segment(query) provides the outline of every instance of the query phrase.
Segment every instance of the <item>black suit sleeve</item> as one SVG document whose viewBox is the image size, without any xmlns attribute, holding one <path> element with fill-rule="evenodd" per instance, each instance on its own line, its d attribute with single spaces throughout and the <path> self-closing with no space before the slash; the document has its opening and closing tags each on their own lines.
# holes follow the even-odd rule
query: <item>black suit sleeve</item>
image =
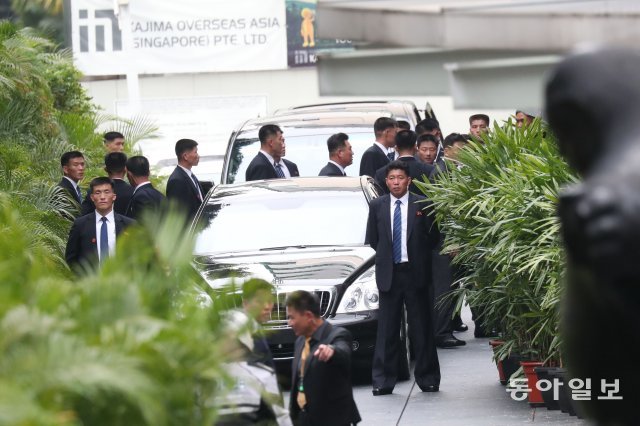
<svg viewBox="0 0 640 426">
<path fill-rule="evenodd" d="M 80 258 L 81 250 L 81 239 L 82 227 L 80 223 L 76 220 L 73 224 L 70 231 L 65 252 L 65 259 L 68 265 L 71 267 L 79 262 Z"/>
<path fill-rule="evenodd" d="M 263 164 L 251 164 L 247 170 L 245 175 L 246 181 L 250 181 L 266 179 L 272 179 L 276 177 L 275 171 L 272 166 L 267 163 Z"/>
<path fill-rule="evenodd" d="M 329 361 L 330 362 L 339 368 L 347 370 L 351 369 L 351 355 L 352 337 L 349 331 L 339 327 L 334 328 L 335 333 L 330 343 L 334 350 L 334 354 Z"/>
<path fill-rule="evenodd" d="M 197 210 L 197 207 L 194 202 L 194 191 L 195 187 L 192 182 L 189 182 L 184 179 L 173 178 L 175 179 L 169 179 L 166 189 L 166 197 L 170 200 L 174 200 L 187 211 L 191 215 L 196 213 L 192 211 Z M 202 193 L 202 188 L 200 188 L 200 189 Z"/>
<path fill-rule="evenodd" d="M 81 215 L 83 216 L 89 213 L 91 213 L 95 211 L 95 206 L 93 202 L 90 197 L 91 193 L 91 192 L 90 188 L 87 192 L 85 197 L 81 205 Z"/>
<path fill-rule="evenodd" d="M 379 238 L 377 228 L 377 204 L 374 199 L 370 204 L 369 209 L 369 213 L 367 223 L 366 233 L 365 240 L 365 244 L 369 244 L 375 251 L 377 248 Z"/>
</svg>

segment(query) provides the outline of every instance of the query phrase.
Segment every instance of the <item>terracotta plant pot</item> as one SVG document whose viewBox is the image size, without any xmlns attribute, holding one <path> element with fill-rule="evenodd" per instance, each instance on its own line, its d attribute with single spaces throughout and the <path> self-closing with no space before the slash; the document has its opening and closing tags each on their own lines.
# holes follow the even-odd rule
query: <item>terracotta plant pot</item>
<svg viewBox="0 0 640 426">
<path fill-rule="evenodd" d="M 559 391 L 556 391 L 558 395 L 554 395 L 554 389 L 555 383 L 558 379 L 555 373 L 558 368 L 554 367 L 535 367 L 534 370 L 539 380 L 546 380 L 551 383 L 551 387 L 547 390 L 541 390 L 542 397 L 547 410 L 560 410 L 559 401 Z"/>
<path fill-rule="evenodd" d="M 507 385 L 507 378 L 505 378 L 505 377 L 502 360 L 498 360 L 496 364 L 498 371 L 500 383 L 503 385 Z M 496 348 L 503 344 L 505 342 L 498 340 L 490 340 L 489 343 L 495 352 Z"/>
<path fill-rule="evenodd" d="M 539 407 L 544 406 L 544 401 L 541 394 L 540 390 L 536 386 L 538 378 L 534 370 L 534 368 L 543 366 L 543 362 L 533 361 L 521 361 L 520 363 L 526 376 L 527 380 L 528 389 L 530 390 L 528 394 L 528 398 L 530 406 L 535 407 Z"/>
</svg>

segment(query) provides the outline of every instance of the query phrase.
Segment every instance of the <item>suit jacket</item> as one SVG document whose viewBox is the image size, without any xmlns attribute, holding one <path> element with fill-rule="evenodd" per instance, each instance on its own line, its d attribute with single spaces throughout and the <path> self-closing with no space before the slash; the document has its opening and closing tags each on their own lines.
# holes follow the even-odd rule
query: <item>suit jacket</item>
<svg viewBox="0 0 640 426">
<path fill-rule="evenodd" d="M 133 194 L 127 208 L 126 216 L 134 219 L 139 220 L 143 211 L 147 209 L 152 210 L 162 208 L 166 197 L 152 186 L 152 184 L 146 184 L 136 190 Z"/>
<path fill-rule="evenodd" d="M 341 425 L 357 423 L 361 420 L 353 395 L 351 380 L 351 353 L 352 337 L 348 330 L 332 325 L 325 320 L 322 326 L 316 330 L 310 342 L 310 353 L 305 365 L 303 384 L 307 401 L 304 414 L 302 414 L 297 402 L 299 374 L 299 365 L 305 340 L 303 336 L 298 337 L 295 343 L 294 359 L 292 365 L 292 389 L 290 395 L 290 415 L 295 425 L 308 424 L 321 426 L 328 425 Z M 320 344 L 333 345 L 335 352 L 331 359 L 325 363 L 312 355 Z M 303 415 L 307 421 L 300 421 Z"/>
<path fill-rule="evenodd" d="M 96 231 L 96 223 L 95 214 L 87 214 L 76 219 L 73 224 L 70 231 L 65 253 L 65 258 L 70 267 L 75 267 L 84 263 L 94 263 L 98 261 L 98 255 Z M 118 213 L 114 213 L 116 237 L 122 233 L 124 229 L 134 223 L 135 221 Z"/>
<path fill-rule="evenodd" d="M 247 181 L 266 179 L 274 179 L 278 178 L 273 164 L 271 164 L 267 157 L 263 154 L 260 151 L 252 160 L 247 168 L 245 176 Z M 296 164 L 283 158 L 282 160 L 289 171 L 291 177 L 296 177 L 300 175 Z"/>
<path fill-rule="evenodd" d="M 327 165 L 324 166 L 319 173 L 319 176 L 344 176 L 342 171 L 334 164 L 328 161 Z"/>
<path fill-rule="evenodd" d="M 365 151 L 362 156 L 360 164 L 360 175 L 366 175 L 374 177 L 377 170 L 386 165 L 390 162 L 389 158 L 382 152 L 378 146 L 374 144 Z"/>
<path fill-rule="evenodd" d="M 133 187 L 122 179 L 115 178 L 117 179 L 112 179 L 114 183 L 114 191 L 117 196 L 114 205 L 113 209 L 117 214 L 126 215 L 126 211 L 132 195 L 133 193 Z M 90 197 L 91 191 L 89 188 L 81 206 L 81 216 L 95 211 L 95 206 Z"/>
<path fill-rule="evenodd" d="M 409 166 L 409 176 L 412 178 L 412 183 L 408 189 L 415 194 L 421 195 L 422 191 L 413 183 L 414 180 L 423 180 L 423 176 L 430 178 L 434 170 L 434 166 L 423 163 L 417 160 L 413 157 L 404 156 L 397 159 L 405 163 Z M 386 165 L 376 171 L 375 180 L 381 187 L 385 193 L 389 193 L 389 190 L 386 184 L 386 177 L 387 165 Z"/>
<path fill-rule="evenodd" d="M 409 192 L 409 200 L 407 214 L 407 255 L 415 286 L 420 287 L 431 285 L 431 251 L 435 246 L 438 240 L 438 231 L 433 219 L 430 203 L 415 203 L 426 198 Z M 377 286 L 380 291 L 387 291 L 391 288 L 393 268 L 393 250 L 391 224 L 390 195 L 387 194 L 371 201 L 369 208 L 369 213 L 365 241 L 376 251 L 375 258 L 375 269 Z"/>
<path fill-rule="evenodd" d="M 202 203 L 200 199 L 193 180 L 181 167 L 177 166 L 171 174 L 167 183 L 166 192 L 166 196 L 168 200 L 175 200 L 187 213 L 189 218 L 193 218 L 196 214 Z M 200 184 L 200 191 L 204 197 L 204 192 Z"/>
<path fill-rule="evenodd" d="M 59 183 L 58 184 L 58 185 L 66 190 L 72 198 L 74 200 L 79 204 L 81 203 L 81 198 L 80 200 L 77 192 L 76 189 L 69 180 L 63 177 Z"/>
</svg>

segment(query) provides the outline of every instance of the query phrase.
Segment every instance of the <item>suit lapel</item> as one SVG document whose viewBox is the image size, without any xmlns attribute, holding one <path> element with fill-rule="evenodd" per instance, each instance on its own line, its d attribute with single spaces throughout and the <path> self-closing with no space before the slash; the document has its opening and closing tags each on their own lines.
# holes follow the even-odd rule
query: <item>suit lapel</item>
<svg viewBox="0 0 640 426">
<path fill-rule="evenodd" d="M 275 166 L 269 160 L 262 152 L 257 153 L 260 157 L 264 165 L 266 166 L 268 165 L 271 171 L 270 174 L 272 175 L 271 178 L 277 178 L 277 174 L 275 170 Z"/>
<path fill-rule="evenodd" d="M 381 213 L 383 220 L 383 226 L 385 229 L 385 233 L 389 241 L 392 242 L 391 224 L 390 201 L 390 195 L 386 195 L 386 197 L 381 204 L 382 211 Z"/>
<path fill-rule="evenodd" d="M 85 223 L 85 234 L 89 242 L 90 250 L 97 258 L 98 254 L 97 244 L 96 223 L 96 216 L 93 212 L 85 216 L 87 219 Z"/>
<path fill-rule="evenodd" d="M 199 194 L 196 193 L 196 190 L 195 183 L 191 177 L 180 167 L 176 166 L 179 171 L 183 177 L 187 182 L 188 183 L 190 183 L 190 188 L 192 193 L 195 197 L 199 199 Z"/>
<path fill-rule="evenodd" d="M 409 197 L 407 213 L 407 244 L 413 228 L 413 226 L 418 208 L 414 194 L 409 193 Z"/>
</svg>

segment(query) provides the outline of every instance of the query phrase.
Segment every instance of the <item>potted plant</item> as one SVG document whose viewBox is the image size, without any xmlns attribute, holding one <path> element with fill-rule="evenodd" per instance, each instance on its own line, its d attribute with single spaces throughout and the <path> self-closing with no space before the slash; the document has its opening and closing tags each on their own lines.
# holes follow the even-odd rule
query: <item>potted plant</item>
<svg viewBox="0 0 640 426">
<path fill-rule="evenodd" d="M 560 343 L 558 311 L 564 262 L 556 210 L 557 194 L 561 185 L 575 181 L 575 177 L 560 156 L 554 138 L 541 121 L 537 120 L 525 129 L 516 128 L 511 121 L 502 127 L 497 125 L 479 141 L 472 142 L 457 155 L 462 167 L 450 167 L 451 172 L 434 181 L 417 184 L 433 203 L 437 222 L 446 235 L 443 251 L 457 253 L 454 259 L 467 272 L 451 295 L 460 309 L 464 299 L 480 314 L 478 319 L 488 329 L 497 329 L 503 343 L 496 348 L 495 357 L 505 368 L 505 361 L 516 355 L 520 361 L 535 361 L 551 365 L 558 362 Z M 529 371 L 533 383 L 534 372 Z M 537 405 L 543 400 L 534 399 Z"/>
</svg>

